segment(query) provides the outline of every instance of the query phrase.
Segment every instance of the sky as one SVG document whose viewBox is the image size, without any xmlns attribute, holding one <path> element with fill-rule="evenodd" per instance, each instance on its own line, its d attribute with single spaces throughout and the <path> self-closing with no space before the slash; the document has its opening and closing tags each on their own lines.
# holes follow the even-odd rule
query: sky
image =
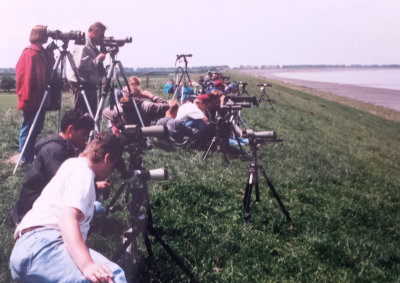
<svg viewBox="0 0 400 283">
<path fill-rule="evenodd" d="M 0 7 L 2 14 L 0 18 L 0 68 L 14 67 L 23 49 L 29 45 L 29 36 L 31 28 L 36 24 L 47 25 L 49 30 L 60 30 L 64 32 L 75 30 L 86 32 L 91 23 L 99 21 L 107 26 L 106 35 L 116 38 L 132 37 L 134 41 L 121 47 L 117 58 L 121 61 L 124 67 L 174 67 L 176 54 L 194 54 L 189 60 L 189 66 L 227 65 L 232 68 L 242 65 L 288 65 L 311 64 L 400 64 L 400 0 L 200 0 L 95 0 L 1 0 Z M 72 52 L 73 42 L 67 49 Z"/>
</svg>

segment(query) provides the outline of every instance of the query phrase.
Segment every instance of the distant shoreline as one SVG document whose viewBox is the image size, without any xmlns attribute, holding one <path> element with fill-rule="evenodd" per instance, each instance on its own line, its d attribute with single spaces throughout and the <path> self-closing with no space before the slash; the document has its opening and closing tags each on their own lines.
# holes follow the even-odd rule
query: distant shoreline
<svg viewBox="0 0 400 283">
<path fill-rule="evenodd" d="M 330 94 L 341 96 L 369 103 L 380 106 L 400 112 L 400 90 L 394 90 L 381 88 L 367 87 L 348 84 L 345 84 L 322 82 L 301 80 L 276 76 L 277 73 L 284 72 L 310 72 L 333 71 L 333 70 L 337 71 L 340 69 L 334 68 L 331 69 L 327 68 L 317 69 L 319 68 L 294 68 L 292 69 L 268 69 L 242 70 L 241 72 L 257 77 L 261 77 L 282 82 L 285 83 L 313 89 Z M 365 68 L 360 68 L 360 70 L 365 70 Z M 348 70 L 348 68 L 344 68 L 343 70 Z"/>
</svg>

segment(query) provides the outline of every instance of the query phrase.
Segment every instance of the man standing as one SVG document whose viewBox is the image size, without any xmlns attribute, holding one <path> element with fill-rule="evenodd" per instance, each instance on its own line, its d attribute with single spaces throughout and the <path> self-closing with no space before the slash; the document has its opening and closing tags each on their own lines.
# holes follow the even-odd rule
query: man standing
<svg viewBox="0 0 400 283">
<path fill-rule="evenodd" d="M 92 140 L 79 157 L 69 159 L 61 165 L 54 178 L 50 181 L 34 204 L 32 208 L 25 216 L 17 227 L 14 235 L 15 243 L 10 259 L 10 268 L 13 279 L 19 282 L 88 282 L 127 282 L 122 269 L 99 253 L 87 247 L 85 243 L 93 214 L 93 207 L 96 195 L 95 190 L 95 179 L 102 180 L 111 174 L 114 168 L 122 168 L 124 164 L 122 159 L 123 145 L 117 136 L 110 133 L 105 133 Z"/>
<path fill-rule="evenodd" d="M 10 218 L 14 225 L 20 222 L 25 214 L 31 209 L 34 202 L 39 196 L 43 189 L 55 174 L 60 166 L 66 159 L 77 156 L 76 150 L 81 151 L 84 149 L 90 133 L 94 126 L 93 119 L 75 110 L 72 110 L 65 113 L 61 121 L 61 132 L 39 141 L 36 146 L 35 151 L 36 156 L 25 177 L 20 193 L 19 199 L 10 212 Z"/>
<path fill-rule="evenodd" d="M 73 53 L 74 61 L 78 71 L 79 78 L 81 81 L 93 115 L 96 115 L 97 105 L 97 90 L 105 73 L 103 62 L 106 56 L 106 54 L 99 51 L 100 50 L 96 47 L 103 44 L 106 27 L 101 22 L 97 22 L 90 26 L 86 40 L 86 42 L 84 46 L 77 45 Z M 69 81 L 73 82 L 73 88 L 75 108 L 76 109 L 84 113 L 88 112 L 85 100 L 80 92 L 75 75 L 71 67 L 68 64 L 67 75 Z"/>
</svg>

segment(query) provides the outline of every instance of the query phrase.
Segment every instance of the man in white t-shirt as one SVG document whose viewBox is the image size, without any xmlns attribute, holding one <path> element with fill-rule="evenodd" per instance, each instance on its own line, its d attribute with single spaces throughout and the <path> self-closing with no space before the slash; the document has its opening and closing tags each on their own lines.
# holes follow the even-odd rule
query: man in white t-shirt
<svg viewBox="0 0 400 283">
<path fill-rule="evenodd" d="M 89 282 L 126 282 L 123 270 L 117 265 L 95 251 L 88 248 L 85 243 L 93 213 L 93 209 L 95 198 L 95 180 L 104 180 L 116 168 L 120 168 L 124 166 L 122 158 L 123 145 L 119 138 L 110 133 L 104 133 L 90 142 L 79 157 L 69 159 L 63 163 L 53 178 L 44 189 L 39 197 L 17 227 L 14 235 L 15 243 L 10 259 L 10 267 L 13 279 L 21 282 Z"/>
<path fill-rule="evenodd" d="M 193 103 L 189 101 L 180 106 L 178 110 L 176 120 L 183 120 L 187 126 L 196 129 L 201 130 L 209 124 L 209 122 L 205 114 L 206 107 L 206 103 L 209 96 L 203 94 L 198 96 Z"/>
</svg>

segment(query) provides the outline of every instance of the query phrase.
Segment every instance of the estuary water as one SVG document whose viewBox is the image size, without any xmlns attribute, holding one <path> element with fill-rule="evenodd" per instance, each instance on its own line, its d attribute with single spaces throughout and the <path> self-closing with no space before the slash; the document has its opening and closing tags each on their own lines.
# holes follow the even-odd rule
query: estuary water
<svg viewBox="0 0 400 283">
<path fill-rule="evenodd" d="M 388 69 L 384 68 L 373 68 L 369 69 L 362 68 L 358 69 L 310 69 L 298 71 L 294 69 L 287 72 L 284 70 L 273 74 L 278 77 L 287 78 L 310 81 L 325 82 L 355 85 L 367 87 L 382 88 L 387 89 L 400 90 L 400 68 L 392 68 Z"/>
<path fill-rule="evenodd" d="M 324 92 L 347 97 L 358 100 L 392 109 L 400 112 L 400 68 L 345 68 L 335 69 L 317 68 L 295 69 L 261 69 L 245 70 L 244 72 L 248 74 L 275 80 L 279 80 L 290 84 L 297 85 L 319 90 Z"/>
</svg>

